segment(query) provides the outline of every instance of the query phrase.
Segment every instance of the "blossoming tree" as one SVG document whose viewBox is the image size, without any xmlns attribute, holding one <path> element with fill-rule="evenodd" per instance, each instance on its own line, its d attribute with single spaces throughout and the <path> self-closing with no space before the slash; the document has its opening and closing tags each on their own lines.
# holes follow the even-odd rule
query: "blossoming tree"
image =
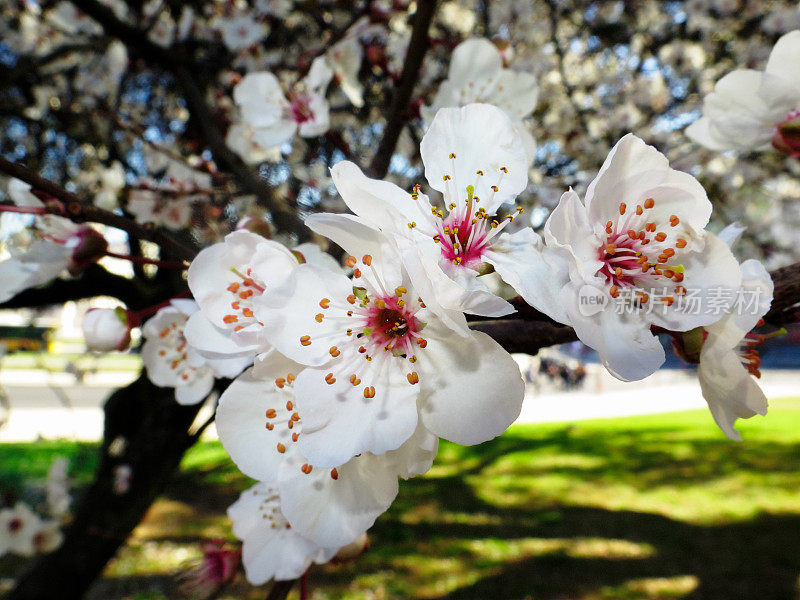
<svg viewBox="0 0 800 600">
<path fill-rule="evenodd" d="M 0 505 L 0 552 L 37 557 L 20 576 L 9 598 L 80 598 L 142 517 L 191 445 L 214 419 L 221 442 L 240 471 L 257 481 L 229 510 L 247 579 L 256 586 L 275 580 L 269 598 L 282 598 L 312 564 L 360 554 L 367 530 L 394 501 L 400 480 L 426 473 L 434 462 L 440 438 L 470 446 L 500 436 L 520 413 L 525 386 L 511 352 L 534 354 L 543 347 L 579 339 L 622 381 L 642 380 L 663 366 L 667 338 L 680 358 L 698 366 L 699 386 L 721 431 L 736 440 L 735 420 L 766 414 L 767 400 L 758 386 L 760 342 L 798 319 L 800 268 L 796 261 L 796 181 L 800 151 L 800 12 L 751 0 L 672 3 L 644 2 L 625 12 L 616 3 L 375 1 L 138 2 L 64 0 L 54 3 L 6 3 L 0 6 L 0 172 L 6 177 L 2 208 L 9 227 L 0 272 L 1 308 L 34 308 L 111 295 L 125 307 L 89 310 L 82 325 L 88 347 L 101 352 L 125 350 L 139 327 L 144 374 L 107 400 L 100 466 L 90 487 L 71 507 L 65 465 L 52 466 L 45 516 L 23 503 Z M 190 590 L 209 598 L 237 572 L 239 553 L 216 541 L 208 543 Z M 108 270 L 111 259 L 131 263 L 128 277 Z M 214 418 L 198 420 L 204 404 L 214 404 Z"/>
</svg>

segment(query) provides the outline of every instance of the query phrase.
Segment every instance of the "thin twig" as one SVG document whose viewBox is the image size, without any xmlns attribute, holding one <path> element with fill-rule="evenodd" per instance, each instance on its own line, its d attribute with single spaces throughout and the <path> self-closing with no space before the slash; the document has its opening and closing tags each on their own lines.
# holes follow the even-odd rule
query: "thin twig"
<svg viewBox="0 0 800 600">
<path fill-rule="evenodd" d="M 42 192 L 64 203 L 65 213 L 60 215 L 77 223 L 92 222 L 110 226 L 127 232 L 141 239 L 147 240 L 156 244 L 169 254 L 180 259 L 191 260 L 196 255 L 197 251 L 179 242 L 160 230 L 142 225 L 133 220 L 99 208 L 85 201 L 74 193 L 70 192 L 53 182 L 44 178 L 21 164 L 12 162 L 0 157 L 0 171 L 6 174 L 28 183 L 34 190 Z"/>
</svg>

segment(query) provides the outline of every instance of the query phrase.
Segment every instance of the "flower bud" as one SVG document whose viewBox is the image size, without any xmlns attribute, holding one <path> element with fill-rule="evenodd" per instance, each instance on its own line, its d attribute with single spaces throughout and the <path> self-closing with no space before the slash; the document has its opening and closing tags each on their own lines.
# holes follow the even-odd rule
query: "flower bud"
<svg viewBox="0 0 800 600">
<path fill-rule="evenodd" d="M 132 340 L 130 335 L 131 329 L 127 312 L 121 308 L 114 309 L 93 309 L 87 312 L 82 323 L 82 328 L 87 346 L 92 350 L 107 352 L 115 350 L 126 350 Z"/>
<path fill-rule="evenodd" d="M 231 582 L 237 575 L 241 557 L 241 551 L 227 546 L 224 540 L 218 539 L 209 541 L 203 544 L 203 557 L 191 566 L 181 577 L 184 581 L 181 590 L 185 594 L 194 598 L 209 598 L 223 586 Z"/>
<path fill-rule="evenodd" d="M 778 151 L 793 157 L 800 157 L 800 114 L 796 115 L 790 115 L 789 119 L 778 125 L 776 132 L 772 140 L 773 147 Z"/>
<path fill-rule="evenodd" d="M 72 255 L 68 268 L 71 275 L 78 275 L 89 265 L 96 262 L 106 254 L 108 247 L 108 243 L 102 235 L 91 227 L 83 226 L 67 240 L 67 247 L 72 248 Z"/>
<path fill-rule="evenodd" d="M 237 231 L 244 229 L 268 239 L 272 239 L 273 229 L 271 224 L 265 220 L 259 217 L 247 216 L 239 221 L 236 227 Z"/>
</svg>

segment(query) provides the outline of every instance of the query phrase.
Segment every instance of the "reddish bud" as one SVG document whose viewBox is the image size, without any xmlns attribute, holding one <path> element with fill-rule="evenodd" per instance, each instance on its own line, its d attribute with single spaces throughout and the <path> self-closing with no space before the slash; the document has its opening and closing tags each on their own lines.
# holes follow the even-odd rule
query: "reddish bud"
<svg viewBox="0 0 800 600">
<path fill-rule="evenodd" d="M 800 114 L 791 114 L 789 119 L 778 125 L 772 140 L 773 147 L 780 152 L 793 157 L 800 157 Z"/>
<path fill-rule="evenodd" d="M 105 256 L 108 249 L 108 243 L 104 237 L 98 232 L 92 228 L 87 226 L 82 226 L 78 231 L 69 238 L 66 244 L 72 251 L 72 255 L 68 269 L 71 275 L 78 275 L 89 265 L 96 262 L 100 259 Z"/>
</svg>

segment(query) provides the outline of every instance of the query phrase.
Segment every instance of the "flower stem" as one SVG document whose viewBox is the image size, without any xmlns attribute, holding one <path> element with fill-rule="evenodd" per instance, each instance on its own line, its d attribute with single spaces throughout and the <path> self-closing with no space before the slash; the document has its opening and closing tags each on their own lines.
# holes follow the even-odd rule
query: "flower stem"
<svg viewBox="0 0 800 600">
<path fill-rule="evenodd" d="M 189 266 L 183 261 L 178 262 L 172 261 L 164 261 L 142 257 L 134 256 L 126 254 L 110 252 L 106 251 L 106 256 L 127 260 L 134 263 L 141 264 L 148 264 L 157 266 L 163 268 L 186 270 Z"/>
<path fill-rule="evenodd" d="M 5 205 L 0 205 L 0 212 L 7 212 L 29 214 L 43 215 L 48 214 L 48 210 L 44 207 L 28 207 Z"/>
<path fill-rule="evenodd" d="M 142 309 L 138 311 L 127 311 L 128 320 L 130 327 L 135 327 L 140 325 L 143 319 L 154 314 L 159 310 L 171 304 L 172 300 L 184 298 L 188 297 L 190 294 L 189 290 L 186 291 L 170 299 L 156 305 Z"/>
<path fill-rule="evenodd" d="M 308 577 L 309 571 L 307 570 L 302 576 L 300 582 L 300 600 L 308 600 L 308 592 L 309 594 L 308 585 Z"/>
</svg>

